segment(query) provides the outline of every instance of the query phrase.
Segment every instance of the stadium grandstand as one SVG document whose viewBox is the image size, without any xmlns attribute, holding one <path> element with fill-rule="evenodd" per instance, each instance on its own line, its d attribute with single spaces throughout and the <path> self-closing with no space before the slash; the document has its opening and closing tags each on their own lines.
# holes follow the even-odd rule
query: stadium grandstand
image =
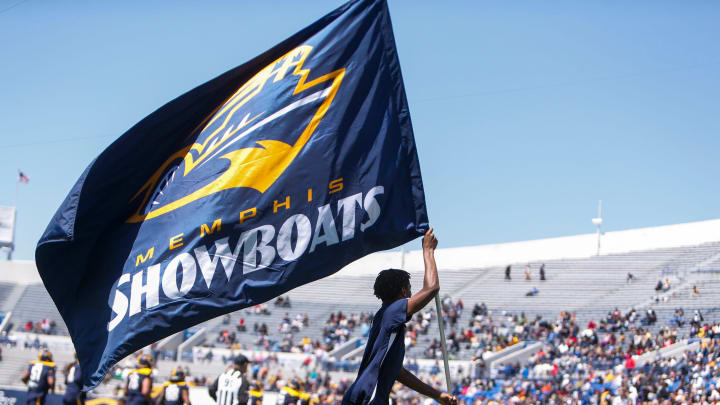
<svg viewBox="0 0 720 405">
<path fill-rule="evenodd" d="M 674 403 L 688 402 L 696 395 L 720 401 L 716 385 L 719 373 L 715 363 L 720 345 L 720 219 L 700 222 L 605 233 L 598 248 L 597 235 L 591 234 L 511 243 L 437 250 L 436 255 L 440 274 L 443 309 L 456 394 L 463 403 L 483 403 L 493 400 L 532 403 L 557 399 L 587 400 L 610 397 L 672 399 Z M 303 380 L 304 388 L 317 402 L 338 403 L 357 369 L 372 316 L 380 304 L 371 292 L 376 273 L 383 268 L 404 268 L 410 272 L 414 292 L 422 286 L 422 258 L 419 251 L 375 253 L 352 264 L 335 275 L 293 290 L 275 300 L 213 319 L 165 339 L 143 350 L 155 358 L 156 385 L 165 380 L 174 366 L 186 368 L 194 404 L 209 400 L 206 388 L 235 354 L 242 353 L 253 361 L 252 375 L 264 385 L 266 403 L 273 402 L 275 393 L 294 376 Z M 33 262 L 0 261 L 1 358 L 0 363 L 0 387 L 22 389 L 19 377 L 40 348 L 50 348 L 59 367 L 71 361 L 74 351 L 64 323 L 40 281 Z M 436 312 L 429 307 L 408 322 L 406 365 L 440 388 L 443 381 Z M 119 397 L 123 375 L 135 364 L 130 357 L 120 363 L 93 395 Z M 399 402 L 414 402 L 411 392 L 398 387 L 394 394 Z"/>
</svg>

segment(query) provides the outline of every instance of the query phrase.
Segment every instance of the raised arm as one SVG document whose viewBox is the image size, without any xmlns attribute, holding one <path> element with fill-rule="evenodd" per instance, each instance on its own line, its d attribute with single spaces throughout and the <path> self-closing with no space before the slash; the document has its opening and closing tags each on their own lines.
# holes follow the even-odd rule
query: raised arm
<svg viewBox="0 0 720 405">
<path fill-rule="evenodd" d="M 439 290 L 439 282 L 434 254 L 435 248 L 437 247 L 438 241 L 433 232 L 433 227 L 426 232 L 422 242 L 423 250 L 423 254 L 425 269 L 423 288 L 415 294 L 408 300 L 407 311 L 408 320 L 414 314 L 419 311 L 432 300 Z"/>
<path fill-rule="evenodd" d="M 398 374 L 397 381 L 411 389 L 419 393 L 435 400 L 443 405 L 457 405 L 457 398 L 449 394 L 441 392 L 423 382 L 403 367 Z"/>
</svg>

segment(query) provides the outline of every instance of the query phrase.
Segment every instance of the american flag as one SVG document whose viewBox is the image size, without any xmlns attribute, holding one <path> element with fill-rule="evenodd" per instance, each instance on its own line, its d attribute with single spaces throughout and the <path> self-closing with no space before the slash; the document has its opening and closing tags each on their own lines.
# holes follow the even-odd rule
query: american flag
<svg viewBox="0 0 720 405">
<path fill-rule="evenodd" d="M 25 183 L 25 184 L 29 183 L 30 177 L 25 174 L 21 171 L 18 171 L 18 182 Z"/>
</svg>

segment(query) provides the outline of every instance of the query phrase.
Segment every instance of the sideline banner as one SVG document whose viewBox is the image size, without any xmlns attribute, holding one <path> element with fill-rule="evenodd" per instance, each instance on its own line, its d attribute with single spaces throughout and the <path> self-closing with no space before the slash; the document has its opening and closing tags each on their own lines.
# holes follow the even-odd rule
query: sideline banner
<svg viewBox="0 0 720 405">
<path fill-rule="evenodd" d="M 6 389 L 0 388 L 0 405 L 25 405 L 28 403 L 27 398 L 27 390 L 11 389 Z M 97 398 L 92 398 L 85 401 L 85 405 L 118 405 L 121 403 L 117 399 L 104 397 Z M 47 405 L 64 405 L 63 398 L 63 394 L 58 394 L 50 393 L 46 396 L 44 404 Z"/>
<path fill-rule="evenodd" d="M 68 327 L 82 366 L 85 388 L 95 387 L 114 364 L 146 345 L 208 319 L 269 300 L 296 287 L 333 274 L 347 264 L 371 252 L 396 247 L 423 234 L 428 225 L 423 188 L 407 102 L 387 6 L 382 0 L 360 0 L 349 2 L 258 57 L 198 87 L 163 106 L 122 135 L 87 168 L 63 202 L 37 245 L 36 262 L 44 283 Z"/>
</svg>

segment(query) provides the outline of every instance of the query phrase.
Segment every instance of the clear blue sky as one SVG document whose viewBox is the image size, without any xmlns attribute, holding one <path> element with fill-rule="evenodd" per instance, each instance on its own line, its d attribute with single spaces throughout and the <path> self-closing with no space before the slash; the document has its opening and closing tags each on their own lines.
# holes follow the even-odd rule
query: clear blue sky
<svg viewBox="0 0 720 405">
<path fill-rule="evenodd" d="M 431 220 L 444 247 L 513 241 L 591 232 L 598 199 L 603 199 L 606 231 L 719 218 L 720 85 L 720 1 L 497 2 L 389 0 L 415 130 Z M 20 185 L 16 259 L 33 259 L 36 241 L 77 177 L 97 154 L 132 125 L 169 100 L 264 51 L 337 6 L 342 1 L 155 1 L 92 1 L 0 0 L 0 206 L 13 204 L 18 168 L 30 175 L 30 185 Z"/>
</svg>

